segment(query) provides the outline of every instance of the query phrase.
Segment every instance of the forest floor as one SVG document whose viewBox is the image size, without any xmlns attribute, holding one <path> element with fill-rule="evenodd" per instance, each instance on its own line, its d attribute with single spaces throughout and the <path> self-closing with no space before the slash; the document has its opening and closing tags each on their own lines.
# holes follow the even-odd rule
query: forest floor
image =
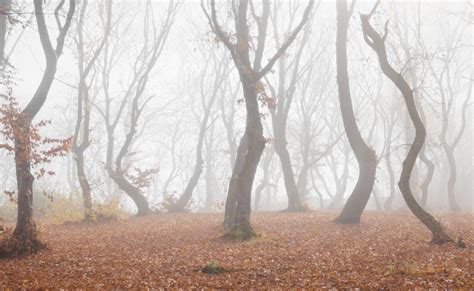
<svg viewBox="0 0 474 291">
<path fill-rule="evenodd" d="M 334 287 L 368 287 L 372 288 L 397 287 L 474 288 L 474 214 L 440 214 L 439 218 L 455 239 L 461 235 L 468 246 L 462 249 L 451 243 L 441 246 L 429 244 L 430 234 L 413 215 L 406 213 L 391 213 L 387 214 L 372 212 L 364 214 L 362 223 L 358 225 L 336 225 L 330 221 L 338 214 L 334 212 L 307 212 L 303 213 L 257 213 L 252 215 L 252 223 L 259 237 L 245 242 L 236 243 L 222 239 L 223 232 L 221 228 L 222 214 L 162 214 L 95 225 L 77 224 L 43 227 L 41 236 L 50 248 L 32 256 L 0 261 L 0 286 L 16 288 L 104 288 L 155 287 L 174 288 L 178 287 L 223 288 Z M 202 267 L 211 261 L 225 269 L 223 273 L 212 275 L 201 272 Z"/>
</svg>

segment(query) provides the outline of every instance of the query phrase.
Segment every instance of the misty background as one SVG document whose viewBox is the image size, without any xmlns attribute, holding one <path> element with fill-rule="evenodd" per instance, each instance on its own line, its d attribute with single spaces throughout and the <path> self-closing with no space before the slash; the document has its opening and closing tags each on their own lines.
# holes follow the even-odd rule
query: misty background
<svg viewBox="0 0 474 291">
<path fill-rule="evenodd" d="M 145 98 L 151 97 L 138 124 L 137 134 L 124 161 L 125 166 L 131 173 L 146 170 L 156 170 L 149 184 L 141 189 L 153 209 L 169 196 L 180 197 L 193 173 L 200 125 L 206 106 L 211 105 L 203 147 L 203 171 L 193 194 L 191 206 L 193 211 L 222 211 L 226 196 L 235 152 L 245 126 L 245 106 L 238 74 L 227 50 L 211 31 L 198 1 L 182 1 L 177 3 L 168 37 L 156 65 L 151 72 L 144 94 Z M 414 89 L 419 97 L 418 102 L 425 115 L 427 132 L 426 155 L 436 165 L 427 200 L 427 208 L 449 210 L 447 186 L 450 167 L 440 139 L 444 122 L 448 122 L 446 136 L 450 144 L 465 122 L 464 132 L 454 152 L 457 174 L 455 189 L 457 203 L 463 211 L 473 212 L 474 206 L 474 186 L 472 94 L 468 87 L 473 81 L 473 11 L 472 1 L 383 1 L 372 21 L 381 32 L 386 19 L 390 19 L 387 47 L 392 64 L 406 76 L 414 72 L 418 77 Z M 308 206 L 314 209 L 342 208 L 344 201 L 332 203 L 339 192 L 348 197 L 358 177 L 358 166 L 344 132 L 337 93 L 335 56 L 336 10 L 333 1 L 316 2 L 306 28 L 309 37 L 301 54 L 299 76 L 288 116 L 287 143 L 297 184 Z M 359 13 L 367 13 L 373 5 L 373 1 L 361 1 L 356 4 L 349 28 L 348 43 L 349 77 L 357 121 L 363 137 L 376 152 L 378 163 L 374 192 L 367 209 L 386 208 L 384 204 L 391 192 L 395 191 L 391 209 L 406 209 L 405 203 L 398 189 L 390 179 L 388 167 L 392 168 L 397 180 L 409 144 L 413 136 L 413 129 L 398 89 L 381 73 L 375 54 L 364 42 L 360 25 Z M 134 62 L 144 40 L 143 33 L 146 1 L 113 1 L 113 25 L 109 39 L 111 54 L 115 54 L 108 76 L 112 114 L 116 114 L 128 84 L 133 77 Z M 86 169 L 95 203 L 118 198 L 124 209 L 134 212 L 134 203 L 118 189 L 105 170 L 107 136 L 101 112 L 105 111 L 104 80 L 100 75 L 104 67 L 104 59 L 101 55 L 93 70 L 94 78 L 90 85 L 91 110 L 90 145 L 85 154 Z M 35 91 L 44 70 L 45 62 L 38 36 L 32 5 L 26 1 L 15 9 L 21 9 L 21 24 L 14 25 L 8 33 L 6 51 L 14 72 L 13 94 L 23 107 Z M 63 138 L 73 135 L 77 112 L 78 71 L 75 38 L 77 23 L 76 14 L 47 102 L 35 120 L 51 120 L 51 125 L 42 130 L 46 136 Z M 286 207 L 287 199 L 280 163 L 273 144 L 271 107 L 261 103 L 261 109 L 264 134 L 268 141 L 257 171 L 253 190 L 261 193 L 258 210 L 280 210 Z M 49 167 L 56 175 L 35 180 L 35 200 L 47 199 L 39 193 L 47 192 L 55 197 L 82 198 L 75 170 L 75 156 L 71 153 L 67 157 L 55 159 Z M 264 61 L 276 51 L 278 37 L 280 42 L 301 17 L 307 2 L 302 1 L 273 2 Z M 103 17 L 104 1 L 90 1 L 84 24 L 84 43 L 92 49 L 99 42 L 105 21 Z M 13 156 L 0 150 L 0 190 L 14 190 L 16 181 Z M 119 149 L 129 127 L 130 101 L 120 115 L 114 142 Z M 414 195 L 420 200 L 421 187 L 428 169 L 419 160 L 411 181 Z M 266 95 L 277 98 L 279 66 L 275 65 L 264 81 Z M 304 35 L 303 31 L 283 57 L 290 75 Z M 154 21 L 159 25 L 166 16 L 169 1 L 151 1 Z M 210 102 L 220 64 L 224 69 L 224 77 L 214 99 Z M 219 13 L 223 27 L 232 27 L 231 14 Z M 48 26 L 55 32 L 54 15 L 47 16 Z M 0 205 L 10 204 L 7 196 L 0 196 Z M 442 105 L 449 104 L 449 112 L 443 114 Z M 229 9 L 225 2 L 220 2 L 220 10 Z M 278 19 L 278 32 L 271 22 Z M 57 6 L 51 1 L 50 10 Z"/>
</svg>

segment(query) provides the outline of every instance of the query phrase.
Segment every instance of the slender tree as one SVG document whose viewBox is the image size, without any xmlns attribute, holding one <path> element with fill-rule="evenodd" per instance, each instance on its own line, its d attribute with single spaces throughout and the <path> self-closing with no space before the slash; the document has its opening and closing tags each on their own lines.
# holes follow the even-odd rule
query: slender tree
<svg viewBox="0 0 474 291">
<path fill-rule="evenodd" d="M 426 131 L 417 109 L 416 104 L 412 90 L 401 74 L 396 71 L 390 64 L 387 57 L 385 42 L 388 32 L 388 21 L 385 25 L 385 30 L 382 36 L 370 25 L 370 20 L 380 2 L 381 1 L 377 1 L 370 13 L 365 15 L 361 15 L 363 34 L 365 42 L 376 52 L 382 72 L 398 87 L 402 94 L 410 117 L 415 127 L 415 138 L 413 144 L 410 146 L 408 154 L 403 163 L 402 170 L 398 184 L 405 201 L 410 209 L 414 214 L 432 233 L 432 243 L 441 244 L 453 241 L 451 237 L 446 233 L 440 223 L 430 214 L 421 207 L 416 200 L 413 195 L 410 188 L 410 182 L 411 174 L 417 158 L 423 146 L 426 136 Z"/>
<path fill-rule="evenodd" d="M 370 197 L 374 183 L 377 163 L 375 152 L 366 143 L 363 139 L 359 130 L 353 108 L 349 83 L 347 53 L 347 35 L 350 18 L 353 12 L 355 4 L 355 0 L 352 1 L 349 8 L 346 0 L 336 0 L 337 16 L 337 34 L 336 45 L 337 67 L 337 80 L 339 95 L 339 100 L 344 126 L 349 143 L 357 159 L 359 166 L 359 176 L 356 184 L 340 215 L 335 220 L 334 222 L 348 224 L 359 223 L 361 215 Z"/>
<path fill-rule="evenodd" d="M 310 25 L 306 25 L 294 58 L 289 60 L 288 57 L 281 57 L 278 61 L 278 81 L 277 86 L 272 86 L 271 82 L 267 82 L 271 90 L 272 95 L 275 96 L 275 105 L 270 107 L 275 150 L 280 160 L 286 192 L 288 197 L 288 204 L 287 211 L 298 211 L 303 210 L 300 193 L 299 193 L 296 182 L 290 154 L 287 148 L 287 129 L 288 117 L 295 93 L 296 89 L 296 85 L 302 74 L 307 71 L 309 67 L 314 64 L 308 61 L 304 67 L 301 63 L 304 50 L 309 38 L 310 32 Z M 280 46 L 280 37 L 278 11 L 279 5 L 275 1 L 272 17 L 273 29 L 275 33 L 276 46 Z"/>
<path fill-rule="evenodd" d="M 175 204 L 170 207 L 169 211 L 174 212 L 184 212 L 191 199 L 194 189 L 196 186 L 203 170 L 204 160 L 202 154 L 206 132 L 209 126 L 213 106 L 218 95 L 220 87 L 224 85 L 230 70 L 228 58 L 218 58 L 210 49 L 201 74 L 200 87 L 201 103 L 204 113 L 200 121 L 198 139 L 196 147 L 196 161 L 193 173 L 187 184 L 183 193 Z M 208 85 L 205 80 L 208 73 L 208 69 L 212 63 L 214 66 L 213 75 L 213 80 L 211 80 L 211 92 L 206 92 L 205 88 Z"/>
<path fill-rule="evenodd" d="M 72 151 L 75 156 L 77 177 L 82 191 L 84 210 L 84 218 L 87 222 L 92 219 L 92 196 L 90 184 L 86 174 L 85 165 L 85 152 L 90 144 L 90 125 L 92 104 L 90 98 L 90 83 L 89 76 L 93 69 L 95 64 L 104 48 L 108 38 L 111 28 L 112 8 L 112 4 L 111 0 L 102 1 L 106 15 L 102 38 L 99 44 L 94 50 L 90 59 L 86 59 L 86 54 L 85 47 L 86 43 L 84 39 L 84 24 L 88 10 L 89 0 L 84 0 L 80 2 L 80 7 L 75 40 L 78 54 L 78 65 L 79 81 L 77 101 L 77 116 L 73 139 Z"/>
<path fill-rule="evenodd" d="M 130 171 L 130 163 L 124 164 L 124 160 L 128 157 L 130 148 L 138 134 L 138 125 L 143 112 L 153 95 L 143 100 L 149 77 L 157 62 L 162 52 L 174 21 L 178 5 L 173 1 L 169 2 L 165 17 L 160 28 L 154 23 L 151 2 L 147 0 L 143 29 L 144 41 L 134 62 L 132 77 L 120 102 L 115 117 L 111 114 L 112 101 L 110 90 L 110 77 L 113 64 L 117 59 L 118 55 L 115 49 L 121 43 L 115 43 L 116 47 L 111 48 L 110 42 L 106 41 L 103 55 L 104 59 L 102 67 L 103 90 L 105 97 L 105 110 L 98 110 L 104 119 L 107 132 L 107 150 L 105 168 L 110 178 L 116 183 L 120 190 L 126 193 L 134 202 L 138 210 L 137 215 L 146 215 L 150 213 L 149 203 L 137 183 L 133 183 L 136 179 Z M 130 102 L 125 138 L 116 156 L 115 154 L 115 131 L 117 127 L 128 102 Z M 143 171 L 139 170 L 136 175 L 153 174 L 148 170 Z"/>
</svg>

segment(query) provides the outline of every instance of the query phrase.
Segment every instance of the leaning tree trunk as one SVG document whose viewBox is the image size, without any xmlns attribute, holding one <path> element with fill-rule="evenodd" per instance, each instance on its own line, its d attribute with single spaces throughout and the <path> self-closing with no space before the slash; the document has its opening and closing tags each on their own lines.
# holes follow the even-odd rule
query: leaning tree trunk
<svg viewBox="0 0 474 291">
<path fill-rule="evenodd" d="M 202 149 L 198 149 L 199 152 L 193 174 L 190 179 L 183 193 L 174 205 L 170 206 L 169 212 L 185 212 L 188 205 L 190 203 L 193 192 L 198 182 L 203 170 L 203 160 L 200 151 Z"/>
<path fill-rule="evenodd" d="M 375 5 L 370 14 L 361 16 L 364 39 L 369 46 L 377 53 L 379 63 L 383 73 L 398 87 L 402 94 L 411 120 L 415 128 L 415 136 L 413 144 L 410 147 L 407 156 L 402 165 L 402 170 L 398 184 L 405 201 L 412 212 L 432 233 L 432 242 L 438 244 L 453 241 L 451 237 L 446 233 L 439 222 L 419 205 L 412 193 L 410 187 L 410 179 L 417 158 L 424 144 L 426 136 L 426 130 L 417 109 L 414 97 L 413 92 L 401 74 L 396 72 L 388 62 L 385 45 L 385 41 L 387 34 L 387 24 L 385 27 L 385 32 L 382 37 L 376 32 L 370 24 L 370 18 L 379 3 L 379 0 Z"/>
<path fill-rule="evenodd" d="M 119 188 L 119 189 L 123 191 L 132 199 L 135 204 L 137 208 L 137 216 L 143 216 L 148 215 L 152 213 L 149 207 L 148 202 L 144 196 L 140 189 L 128 182 L 123 175 L 115 173 L 109 173 L 109 175 Z"/>
<path fill-rule="evenodd" d="M 346 0 L 336 0 L 337 12 L 337 38 L 336 42 L 337 72 L 337 80 L 340 106 L 345 130 L 350 144 L 353 150 L 359 164 L 359 175 L 357 183 L 343 209 L 341 213 L 335 220 L 336 223 L 342 223 L 346 224 L 359 223 L 361 215 L 370 197 L 375 180 L 375 175 L 377 163 L 375 152 L 366 144 L 362 137 L 358 128 L 352 104 L 349 82 L 347 58 L 347 33 L 350 19 L 355 1 L 353 1 L 350 10 L 347 6 Z"/>
</svg>

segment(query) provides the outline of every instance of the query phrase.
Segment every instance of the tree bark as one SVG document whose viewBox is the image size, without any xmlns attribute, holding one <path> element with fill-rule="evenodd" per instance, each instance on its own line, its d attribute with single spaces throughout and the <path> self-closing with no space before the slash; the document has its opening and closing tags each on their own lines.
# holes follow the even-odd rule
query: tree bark
<svg viewBox="0 0 474 291">
<path fill-rule="evenodd" d="M 264 1 L 262 17 L 257 20 L 258 28 L 257 46 L 255 52 L 255 57 L 252 65 L 250 61 L 250 36 L 247 18 L 249 0 L 239 1 L 235 11 L 236 44 L 232 43 L 229 38 L 229 34 L 223 31 L 217 19 L 215 1 L 211 0 L 211 16 L 203 6 L 204 12 L 209 21 L 211 27 L 220 41 L 222 41 L 229 51 L 238 71 L 243 90 L 246 108 L 246 125 L 244 134 L 239 144 L 236 160 L 229 185 L 224 226 L 230 229 L 229 234 L 231 238 L 239 240 L 249 239 L 255 235 L 250 223 L 251 203 L 251 193 L 257 167 L 265 146 L 265 142 L 260 116 L 258 99 L 261 89 L 260 79 L 264 77 L 292 43 L 306 22 L 314 1 L 310 1 L 303 15 L 302 20 L 265 66 L 261 66 L 266 37 L 266 27 L 269 15 L 269 1 Z"/>
<path fill-rule="evenodd" d="M 396 72 L 388 62 L 385 45 L 385 41 L 388 31 L 387 23 L 386 22 L 384 35 L 380 36 L 373 28 L 370 23 L 370 19 L 380 1 L 377 2 L 369 15 L 361 15 L 362 27 L 365 41 L 377 54 L 380 66 L 382 71 L 398 88 L 402 94 L 410 117 L 415 127 L 415 138 L 402 165 L 402 170 L 398 184 L 406 203 L 415 216 L 432 232 L 432 243 L 440 244 L 453 241 L 451 237 L 446 233 L 439 222 L 419 205 L 412 193 L 410 187 L 410 178 L 417 158 L 424 144 L 426 136 L 426 130 L 418 112 L 412 90 L 401 74 Z"/>
<path fill-rule="evenodd" d="M 351 97 L 349 82 L 347 58 L 347 33 L 351 16 L 355 2 L 353 1 L 350 8 L 348 8 L 346 0 L 336 0 L 337 14 L 337 38 L 336 42 L 337 64 L 337 82 L 338 86 L 340 107 L 342 114 L 344 127 L 350 144 L 358 161 L 359 167 L 359 175 L 357 183 L 345 205 L 341 213 L 335 220 L 336 223 L 350 224 L 359 223 L 361 215 L 370 197 L 374 183 L 377 163 L 375 152 L 367 145 L 363 139 L 357 126 L 357 121 L 354 114 Z"/>
<path fill-rule="evenodd" d="M 46 67 L 40 84 L 33 97 L 19 116 L 21 120 L 21 127 L 19 133 L 14 136 L 15 141 L 15 159 L 18 194 L 18 208 L 17 223 L 13 233 L 13 237 L 17 242 L 11 251 L 13 256 L 35 252 L 43 246 L 37 238 L 36 227 L 33 218 L 33 184 L 34 178 L 31 172 L 31 140 L 30 131 L 34 117 L 35 117 L 45 103 L 56 73 L 58 59 L 62 52 L 66 35 L 69 29 L 75 9 L 75 0 L 70 0 L 68 13 L 64 25 L 60 27 L 59 35 L 57 39 L 56 48 L 54 48 L 50 40 L 43 12 L 43 0 L 34 0 L 35 12 L 41 44 L 46 58 Z M 56 16 L 58 12 L 56 8 Z"/>
</svg>

